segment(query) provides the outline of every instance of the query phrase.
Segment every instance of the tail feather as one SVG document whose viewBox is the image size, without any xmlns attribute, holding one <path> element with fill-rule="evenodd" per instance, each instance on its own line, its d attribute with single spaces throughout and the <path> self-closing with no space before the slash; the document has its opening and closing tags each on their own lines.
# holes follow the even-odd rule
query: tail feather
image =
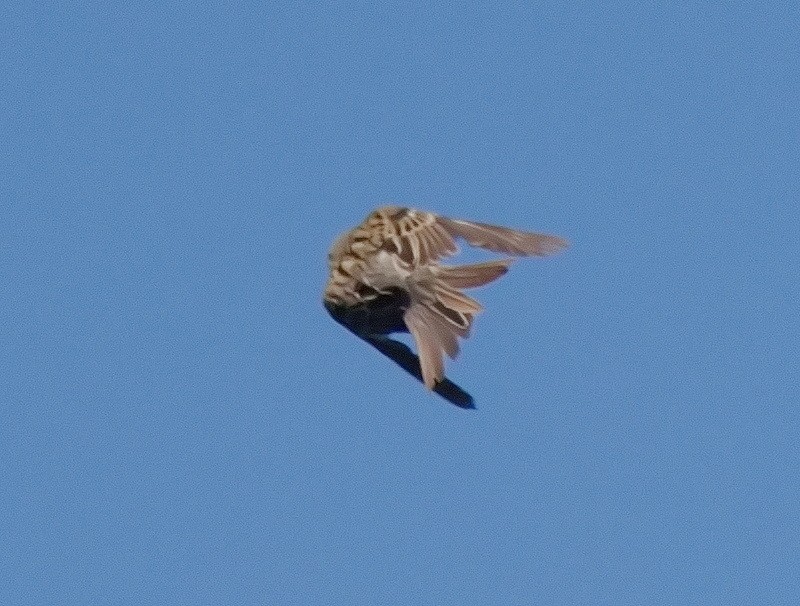
<svg viewBox="0 0 800 606">
<path fill-rule="evenodd" d="M 404 314 L 404 320 L 416 344 L 420 360 L 422 378 L 425 385 L 428 389 L 433 389 L 444 377 L 444 364 L 442 352 L 446 344 L 441 341 L 442 336 L 430 320 L 430 310 L 422 304 L 413 303 Z"/>
<path fill-rule="evenodd" d="M 444 326 L 462 338 L 468 336 L 471 323 L 475 314 L 482 310 L 482 306 L 478 302 L 451 285 L 439 275 L 440 266 L 431 267 L 417 268 L 407 280 L 408 290 L 412 304 L 417 303 L 434 312 L 437 317 L 444 321 Z"/>
<path fill-rule="evenodd" d="M 444 353 L 454 359 L 459 352 L 459 338 L 468 338 L 475 315 L 483 309 L 479 302 L 459 290 L 481 286 L 500 278 L 507 272 L 513 260 L 508 258 L 480 263 L 457 266 L 430 265 L 416 268 L 407 281 L 411 304 L 404 313 L 403 319 L 416 344 L 420 360 L 421 376 L 426 387 L 432 389 L 444 379 Z M 515 248 L 506 246 L 502 251 L 513 254 L 519 254 L 521 244 Z M 528 237 L 535 235 L 516 232 Z"/>
<path fill-rule="evenodd" d="M 513 259 L 501 259 L 480 263 L 456 266 L 437 266 L 435 270 L 436 277 L 452 288 L 471 288 L 485 285 L 501 277 L 508 271 Z"/>
<path fill-rule="evenodd" d="M 438 301 L 450 309 L 457 312 L 467 314 L 475 314 L 483 310 L 482 305 L 472 298 L 441 280 L 437 280 L 435 287 L 435 295 Z"/>
</svg>

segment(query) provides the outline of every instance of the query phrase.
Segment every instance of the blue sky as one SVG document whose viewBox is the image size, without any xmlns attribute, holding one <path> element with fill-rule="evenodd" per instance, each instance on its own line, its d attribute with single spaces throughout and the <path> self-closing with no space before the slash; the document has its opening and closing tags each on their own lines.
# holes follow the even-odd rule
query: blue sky
<svg viewBox="0 0 800 606">
<path fill-rule="evenodd" d="M 485 2 L 438 8 L 425 3 L 125 3 L 11 3 L 1 10 L 0 217 L 2 328 L 0 368 L 0 563 L 0 603 L 15 604 L 791 604 L 800 592 L 800 426 L 798 378 L 800 227 L 799 11 L 791 3 Z M 506 278 L 476 294 L 487 308 L 448 375 L 473 393 L 478 409 L 466 412 L 445 403 L 332 321 L 320 304 L 328 247 L 336 235 L 385 202 L 566 236 L 573 246 L 559 257 L 519 262 Z"/>
</svg>

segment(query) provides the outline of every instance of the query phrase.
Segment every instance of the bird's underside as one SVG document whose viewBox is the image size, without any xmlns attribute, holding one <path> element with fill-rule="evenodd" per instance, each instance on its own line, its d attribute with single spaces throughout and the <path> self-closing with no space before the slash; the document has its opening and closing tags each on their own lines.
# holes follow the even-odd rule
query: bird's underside
<svg viewBox="0 0 800 606">
<path fill-rule="evenodd" d="M 382 296 L 370 302 L 348 307 L 325 301 L 325 307 L 334 319 L 396 363 L 419 381 L 424 382 L 419 358 L 406 344 L 386 336 L 392 333 L 409 331 L 403 320 L 403 315 L 410 302 L 408 294 L 399 290 L 389 295 Z M 457 406 L 464 408 L 474 408 L 473 398 L 460 387 L 445 377 L 433 384 L 432 390 Z"/>
<path fill-rule="evenodd" d="M 558 237 L 521 231 L 503 227 L 443 217 L 427 212 L 388 205 L 375 210 L 359 226 L 335 240 L 329 255 L 330 276 L 323 296 L 325 307 L 334 319 L 377 349 L 431 389 L 455 405 L 465 408 L 473 408 L 472 396 L 444 377 L 444 353 L 454 359 L 459 352 L 459 339 L 468 337 L 475 316 L 483 307 L 461 290 L 486 284 L 505 274 L 513 260 L 509 258 L 468 265 L 454 266 L 440 265 L 440 259 L 457 253 L 455 239 L 460 238 L 474 246 L 515 256 L 546 256 L 566 247 L 566 241 Z M 419 358 L 406 345 L 387 336 L 395 332 L 410 332 L 417 347 Z"/>
</svg>

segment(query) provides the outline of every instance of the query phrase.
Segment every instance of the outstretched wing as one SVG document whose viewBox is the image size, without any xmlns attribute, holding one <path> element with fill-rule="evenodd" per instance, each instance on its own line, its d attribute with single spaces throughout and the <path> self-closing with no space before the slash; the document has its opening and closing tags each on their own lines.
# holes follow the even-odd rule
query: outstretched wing
<svg viewBox="0 0 800 606">
<path fill-rule="evenodd" d="M 462 238 L 471 245 L 492 251 L 518 256 L 545 256 L 559 251 L 567 246 L 567 242 L 559 237 L 482 223 L 444 217 L 426 211 L 396 206 L 384 206 L 375 210 L 356 228 L 349 235 L 346 248 L 358 258 L 366 259 L 382 250 L 396 256 L 412 267 L 419 267 L 438 262 L 441 258 L 453 255 L 459 251 L 454 239 Z"/>
<path fill-rule="evenodd" d="M 462 238 L 471 245 L 491 251 L 518 256 L 544 256 L 553 254 L 565 248 L 568 244 L 566 240 L 552 235 L 523 231 L 500 226 L 443 217 L 438 217 L 438 224 L 444 228 L 451 237 Z"/>
<path fill-rule="evenodd" d="M 455 254 L 458 250 L 453 238 L 443 226 L 439 224 L 437 215 L 428 212 L 407 208 L 392 206 L 385 206 L 375 210 L 356 228 L 349 235 L 349 251 L 360 258 L 367 258 L 382 251 L 395 255 L 405 263 L 413 267 L 424 265 L 437 261 L 441 258 Z"/>
</svg>

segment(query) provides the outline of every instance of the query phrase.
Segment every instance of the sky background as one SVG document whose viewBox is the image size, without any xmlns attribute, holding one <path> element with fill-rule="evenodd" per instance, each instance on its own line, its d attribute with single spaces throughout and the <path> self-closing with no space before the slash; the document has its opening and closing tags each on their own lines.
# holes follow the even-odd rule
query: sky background
<svg viewBox="0 0 800 606">
<path fill-rule="evenodd" d="M 63 3 L 11 1 L 0 10 L 0 302 L 0 604 L 172 604 L 510 604 L 794 604 L 800 592 L 800 313 L 800 14 L 795 3 L 473 2 L 441 9 L 426 3 Z M 448 375 L 475 395 L 477 411 L 463 411 L 438 398 L 330 319 L 321 305 L 328 246 L 337 235 L 386 202 L 565 236 L 573 246 L 559 257 L 520 262 L 500 281 L 475 293 L 487 308 Z"/>
</svg>

